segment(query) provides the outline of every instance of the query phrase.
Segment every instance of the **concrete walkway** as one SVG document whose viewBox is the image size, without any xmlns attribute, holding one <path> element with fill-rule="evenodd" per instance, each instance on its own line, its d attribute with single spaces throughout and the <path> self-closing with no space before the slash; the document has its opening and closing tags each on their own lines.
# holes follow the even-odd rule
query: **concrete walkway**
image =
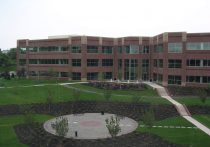
<svg viewBox="0 0 210 147">
<path fill-rule="evenodd" d="M 191 123 L 204 132 L 210 136 L 210 129 L 205 126 L 199 122 L 195 119 L 191 117 L 189 112 L 187 108 L 185 106 L 171 98 L 166 91 L 165 88 L 155 83 L 149 82 L 143 82 L 146 84 L 157 90 L 158 94 L 162 97 L 166 99 L 172 103 L 174 105 L 181 116 Z"/>
</svg>

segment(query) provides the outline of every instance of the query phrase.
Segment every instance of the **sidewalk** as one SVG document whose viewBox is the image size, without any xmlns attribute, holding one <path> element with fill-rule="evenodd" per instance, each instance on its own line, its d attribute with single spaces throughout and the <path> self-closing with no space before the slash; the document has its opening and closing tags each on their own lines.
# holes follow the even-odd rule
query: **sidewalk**
<svg viewBox="0 0 210 147">
<path fill-rule="evenodd" d="M 161 86 L 151 82 L 142 82 L 148 85 L 157 90 L 158 94 L 162 97 L 166 99 L 172 103 L 174 105 L 181 116 L 194 125 L 204 132 L 210 136 L 210 129 L 205 126 L 199 122 L 195 119 L 191 117 L 188 110 L 186 110 L 187 108 L 185 107 L 180 103 L 171 98 L 166 91 L 164 87 Z"/>
</svg>

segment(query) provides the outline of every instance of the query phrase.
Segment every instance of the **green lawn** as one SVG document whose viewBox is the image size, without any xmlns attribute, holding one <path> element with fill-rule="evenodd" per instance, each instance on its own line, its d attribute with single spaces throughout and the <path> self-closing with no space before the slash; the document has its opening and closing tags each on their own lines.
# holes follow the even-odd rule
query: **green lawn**
<svg viewBox="0 0 210 147">
<path fill-rule="evenodd" d="M 11 80 L 7 80 L 3 78 L 0 78 L 0 87 L 8 87 L 25 86 L 30 85 L 45 84 L 56 84 L 57 82 L 61 82 L 65 83 L 66 82 L 70 82 L 68 81 L 64 81 L 48 80 L 37 80 L 22 78 L 21 79 L 15 78 L 13 79 L 12 77 Z"/>
<path fill-rule="evenodd" d="M 207 98 L 205 103 L 202 103 L 200 99 L 198 97 L 192 96 L 186 96 L 184 97 L 174 97 L 174 99 L 181 103 L 189 106 L 192 105 L 208 106 L 210 106 L 210 97 Z"/>
<path fill-rule="evenodd" d="M 16 115 L 14 116 L 0 116 L 0 147 L 25 147 L 27 146 L 21 143 L 20 143 L 14 131 L 13 126 L 17 125 L 18 124 L 24 123 L 24 119 L 23 115 Z M 52 116 L 46 115 L 40 115 L 36 114 L 35 116 L 34 114 L 35 121 L 39 122 L 43 122 L 51 118 L 52 118 Z"/>
<path fill-rule="evenodd" d="M 210 115 L 193 115 L 193 119 L 194 118 L 205 125 L 206 127 L 210 128 Z"/>
<path fill-rule="evenodd" d="M 158 95 L 156 91 L 149 87 L 147 87 L 149 88 L 141 91 L 139 90 L 108 90 L 115 94 L 124 95 L 137 95 L 141 96 L 141 95 L 145 97 L 147 96 L 158 97 Z M 105 91 L 102 89 L 96 88 L 88 85 L 86 84 L 77 84 L 75 85 L 69 85 L 72 87 L 78 88 L 84 90 L 89 90 L 91 91 L 103 93 Z"/>
<path fill-rule="evenodd" d="M 174 143 L 179 144 L 187 145 L 187 146 L 191 145 L 194 147 L 209 147 L 210 145 L 210 137 L 198 129 L 192 129 L 184 128 L 186 129 L 176 128 L 152 128 L 140 127 L 136 130 L 140 132 L 145 132 L 157 135 L 163 138 L 164 139 Z M 170 118 L 160 121 L 156 122 L 155 125 L 159 125 L 176 126 L 187 126 L 191 127 L 192 125 L 184 119 L 180 117 L 173 117 L 175 118 Z M 139 123 L 142 124 L 142 122 Z"/>
<path fill-rule="evenodd" d="M 13 104 L 23 104 L 38 103 L 42 103 L 46 102 L 46 99 L 48 95 L 48 91 L 52 91 L 53 97 L 55 103 L 57 102 L 72 101 L 74 100 L 73 95 L 73 89 L 58 85 L 45 85 L 47 86 L 36 87 L 38 86 L 30 87 L 25 87 L 5 88 L 0 88 L 0 94 L 1 92 L 0 99 L 0 105 Z M 139 94 L 142 98 L 139 101 L 146 102 L 153 104 L 171 104 L 166 100 L 157 96 L 144 96 L 145 92 L 139 92 Z M 104 93 L 93 93 L 89 92 L 81 91 L 81 100 L 90 101 L 105 101 L 103 94 Z M 111 101 L 132 102 L 132 95 L 115 95 L 120 93 L 118 91 L 116 94 L 114 90 L 111 99 Z M 83 85 L 79 85 L 82 87 L 79 89 L 84 90 L 85 88 L 89 89 L 88 88 L 87 86 L 83 87 Z M 91 91 L 95 92 L 97 91 L 93 90 Z M 149 93 L 152 90 L 148 90 Z M 101 92 L 100 89 L 99 92 Z M 129 92 L 132 93 L 132 91 Z"/>
</svg>

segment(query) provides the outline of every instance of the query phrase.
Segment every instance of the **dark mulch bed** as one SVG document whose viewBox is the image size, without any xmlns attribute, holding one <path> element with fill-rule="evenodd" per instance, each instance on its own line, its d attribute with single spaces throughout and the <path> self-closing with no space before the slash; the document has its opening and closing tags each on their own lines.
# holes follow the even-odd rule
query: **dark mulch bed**
<svg viewBox="0 0 210 147">
<path fill-rule="evenodd" d="M 114 138 L 105 139 L 91 140 L 84 140 L 66 139 L 59 137 L 57 137 L 45 132 L 41 124 L 36 123 L 36 124 L 27 125 L 25 124 L 18 125 L 14 127 L 15 131 L 19 138 L 21 142 L 30 146 L 31 147 L 56 147 L 59 145 L 59 141 L 63 139 L 63 143 L 64 147 L 183 147 L 182 145 L 178 145 L 170 143 L 166 141 L 165 141 L 159 137 L 151 134 L 143 133 L 139 133 L 135 132 L 125 135 Z"/>
<path fill-rule="evenodd" d="M 210 116 L 210 106 L 187 106 L 187 107 L 191 114 L 209 114 Z"/>
<path fill-rule="evenodd" d="M 86 84 L 86 85 L 101 89 L 107 89 L 118 90 L 118 89 L 125 90 L 123 89 L 127 90 L 129 89 L 132 90 L 144 90 L 148 88 L 148 86 L 146 84 L 142 83 L 124 83 L 108 82 L 103 82 L 93 81 Z"/>
<path fill-rule="evenodd" d="M 152 106 L 146 103 L 140 103 L 136 104 L 132 103 L 116 102 L 101 102 L 81 101 L 79 102 L 67 102 L 52 104 L 51 105 L 45 104 L 41 104 L 19 105 L 10 105 L 0 106 L 0 116 L 3 115 L 10 115 L 23 114 L 25 108 L 32 110 L 34 112 L 42 114 L 49 114 L 57 116 L 62 115 L 76 113 L 99 113 L 103 111 L 107 113 L 112 113 L 132 118 L 136 120 L 141 120 L 142 114 L 143 112 L 151 107 L 153 108 L 156 120 L 161 120 L 170 117 L 179 116 L 179 115 L 174 106 L 170 105 L 156 105 Z"/>
<path fill-rule="evenodd" d="M 206 93 L 209 97 L 210 95 L 210 88 L 204 87 L 191 87 L 175 86 L 176 85 L 172 86 L 165 87 L 169 93 L 170 95 L 175 96 L 195 96 L 199 94 L 197 93 L 201 90 L 207 91 L 206 92 Z"/>
</svg>

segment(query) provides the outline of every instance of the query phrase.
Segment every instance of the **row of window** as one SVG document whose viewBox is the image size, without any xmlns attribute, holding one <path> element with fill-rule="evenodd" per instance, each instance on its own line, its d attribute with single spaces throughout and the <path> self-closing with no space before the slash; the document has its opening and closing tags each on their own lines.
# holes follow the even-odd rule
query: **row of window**
<svg viewBox="0 0 210 147">
<path fill-rule="evenodd" d="M 71 46 L 71 48 L 68 46 L 57 46 L 39 47 L 29 47 L 29 51 L 31 52 L 54 51 L 68 51 L 70 48 L 72 53 L 81 53 L 81 46 L 79 45 L 73 45 L 75 46 Z M 186 46 L 187 50 L 210 50 L 210 42 L 188 42 Z M 130 45 L 128 46 L 123 46 L 125 47 L 119 46 L 118 49 L 118 53 L 122 53 L 124 48 L 126 54 L 139 54 L 140 52 L 140 46 L 138 45 Z M 168 43 L 168 52 L 171 53 L 182 53 L 183 46 L 182 43 L 178 42 L 176 43 Z M 91 45 L 87 45 L 87 53 L 98 53 L 98 46 Z M 102 46 L 102 53 L 111 54 L 113 53 L 113 46 Z M 156 44 L 158 45 L 154 45 L 154 51 L 155 53 L 159 53 L 163 52 L 164 49 L 163 44 Z M 142 53 L 146 53 L 145 54 L 149 53 L 149 45 L 145 45 L 143 46 L 142 47 Z M 24 54 L 25 52 L 26 54 L 26 48 L 20 48 L 20 53 Z"/>
<path fill-rule="evenodd" d="M 187 49 L 190 50 L 210 50 L 210 42 L 189 42 L 191 43 L 187 43 Z"/>
<path fill-rule="evenodd" d="M 69 60 L 67 59 L 29 59 L 29 64 L 69 64 Z M 87 59 L 87 66 L 99 66 L 99 59 Z M 113 66 L 113 59 L 102 59 L 102 66 Z M 79 67 L 81 66 L 81 59 L 72 59 L 72 66 Z M 19 62 L 20 65 L 24 65 L 26 64 L 26 60 L 24 59 L 20 59 Z"/>
<path fill-rule="evenodd" d="M 203 59 L 190 59 L 188 60 L 187 61 L 187 66 L 203 67 L 210 67 L 210 60 L 206 59 L 202 60 Z"/>
<path fill-rule="evenodd" d="M 188 82 L 201 83 L 210 83 L 210 76 L 187 76 L 186 81 Z"/>
<path fill-rule="evenodd" d="M 73 53 L 81 53 L 81 46 L 77 45 L 69 47 L 67 46 L 55 46 L 41 47 L 37 47 L 29 48 L 29 52 L 36 52 L 49 51 L 47 52 L 54 51 L 68 51 L 69 49 L 70 47 L 71 51 Z M 131 45 L 127 46 L 123 46 L 125 47 L 119 46 L 118 49 L 118 53 L 123 53 L 123 48 L 125 51 L 125 53 L 130 54 L 138 54 L 140 52 L 139 49 L 140 47 L 137 45 Z M 87 53 L 99 53 L 98 46 L 95 46 L 87 45 Z M 102 53 L 108 54 L 112 54 L 113 52 L 113 47 L 111 46 L 102 46 Z M 146 44 L 143 48 L 142 53 L 146 54 L 149 53 L 149 46 L 147 45 Z M 26 48 L 19 48 L 21 54 L 27 53 L 26 52 Z"/>
<path fill-rule="evenodd" d="M 187 66 L 204 67 L 210 67 L 210 60 L 206 59 L 202 60 L 198 59 L 188 59 L 187 62 Z M 168 62 L 168 68 L 182 68 L 182 60 L 174 59 L 169 59 Z M 162 68 L 163 66 L 163 60 L 161 59 L 154 59 L 154 67 L 157 67 Z"/>
<path fill-rule="evenodd" d="M 29 64 L 69 64 L 69 60 L 67 59 L 29 59 Z M 194 67 L 210 67 L 210 60 L 206 59 L 202 60 L 203 59 L 188 59 L 187 62 L 187 66 Z M 182 68 L 182 60 L 176 59 L 169 59 L 168 62 L 168 68 Z M 139 64 L 137 62 L 138 60 L 136 59 L 125 59 L 125 67 L 135 67 Z M 87 66 L 99 66 L 99 59 L 87 59 Z M 102 59 L 102 66 L 113 66 L 113 59 Z M 163 59 L 154 59 L 154 67 L 163 68 Z M 81 59 L 72 59 L 72 66 L 77 67 L 81 67 Z M 18 64 L 22 66 L 26 64 L 26 59 L 20 59 Z M 120 58 L 118 61 L 118 67 L 121 68 L 122 66 L 122 61 Z M 142 63 L 144 60 L 143 58 Z M 143 62 L 142 65 L 144 66 Z M 149 63 L 149 60 L 148 61 Z"/>
<path fill-rule="evenodd" d="M 112 72 L 104 72 L 100 75 L 103 77 L 99 77 L 100 74 L 97 72 L 88 72 L 87 75 L 87 80 L 98 80 L 99 78 L 106 79 L 112 79 Z M 67 72 L 54 72 L 53 76 L 54 75 L 56 77 L 71 77 L 73 81 L 74 80 L 81 80 L 81 73 L 79 72 L 72 72 L 71 74 Z M 30 71 L 29 74 L 31 76 L 51 76 L 51 72 L 49 71 Z"/>
</svg>

